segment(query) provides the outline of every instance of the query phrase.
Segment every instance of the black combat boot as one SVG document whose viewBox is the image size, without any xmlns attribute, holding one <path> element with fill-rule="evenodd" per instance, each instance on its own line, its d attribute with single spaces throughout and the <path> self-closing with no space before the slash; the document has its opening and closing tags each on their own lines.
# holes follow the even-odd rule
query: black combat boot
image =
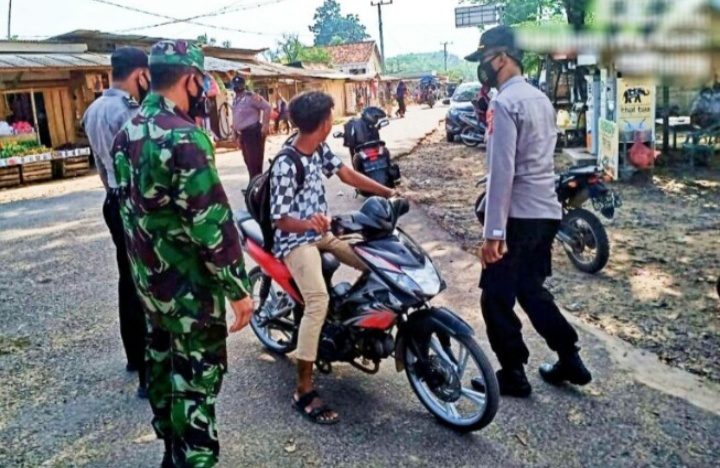
<svg viewBox="0 0 720 468">
<path fill-rule="evenodd" d="M 528 398 L 531 394 L 532 388 L 527 378 L 523 368 L 515 368 L 501 369 L 496 372 L 496 376 L 498 381 L 500 394 L 504 396 L 508 396 L 520 398 Z M 476 377 L 471 380 L 471 385 L 476 391 L 485 392 L 485 386 L 480 377 Z"/>
<path fill-rule="evenodd" d="M 590 371 L 586 368 L 576 349 L 576 351 L 565 355 L 561 355 L 559 361 L 553 365 L 549 364 L 543 364 L 539 369 L 540 375 L 544 381 L 553 385 L 560 385 L 566 382 L 580 386 L 588 384 L 593 380 Z"/>
<path fill-rule="evenodd" d="M 170 439 L 164 439 L 165 450 L 163 458 L 161 463 L 160 468 L 176 468 L 172 459 L 172 447 Z"/>
</svg>

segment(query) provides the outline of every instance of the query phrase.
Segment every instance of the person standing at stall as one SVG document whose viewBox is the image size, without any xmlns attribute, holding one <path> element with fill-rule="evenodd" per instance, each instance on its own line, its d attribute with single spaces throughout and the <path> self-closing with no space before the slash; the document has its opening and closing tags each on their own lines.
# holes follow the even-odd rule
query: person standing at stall
<svg viewBox="0 0 720 468">
<path fill-rule="evenodd" d="M 272 107 L 262 96 L 246 89 L 246 80 L 240 76 L 235 76 L 232 81 L 233 87 L 236 95 L 233 104 L 233 126 L 236 133 L 248 172 L 251 180 L 256 176 L 262 174 L 263 170 L 265 142 L 269 129 L 270 116 Z"/>
<path fill-rule="evenodd" d="M 218 463 L 219 447 L 215 407 L 227 366 L 227 331 L 225 302 L 229 301 L 236 318 L 229 331 L 236 332 L 248 325 L 253 311 L 253 303 L 238 234 L 227 197 L 215 166 L 213 146 L 208 134 L 193 121 L 204 104 L 205 85 L 204 56 L 199 46 L 180 40 L 164 40 L 152 46 L 149 61 L 153 92 L 146 98 L 139 112 L 116 137 L 113 154 L 120 193 L 120 203 L 132 274 L 149 319 L 148 367 L 149 371 L 149 397 L 155 433 L 166 444 L 162 467 L 213 467 Z"/>
<path fill-rule="evenodd" d="M 527 398 L 532 390 L 524 370 L 530 354 L 521 334 L 522 324 L 513 309 L 517 300 L 534 327 L 560 359 L 554 365 L 544 364 L 539 369 L 540 375 L 546 382 L 557 385 L 567 382 L 578 385 L 588 384 L 593 379 L 578 353 L 578 334 L 562 314 L 544 283 L 551 274 L 552 247 L 562 219 L 562 209 L 555 192 L 554 153 L 557 137 L 555 112 L 548 97 L 526 82 L 522 75 L 522 51 L 517 48 L 513 28 L 499 26 L 482 33 L 479 49 L 465 59 L 479 63 L 478 76 L 480 82 L 500 91 L 490 104 L 487 113 L 487 156 L 488 178 L 486 196 L 477 209 L 479 218 L 484 220 L 484 241 L 480 253 L 483 269 L 479 285 L 482 290 L 481 307 L 491 346 L 502 368 L 497 373 L 501 395 Z M 483 382 L 476 378 L 472 382 L 477 391 L 485 389 Z"/>
<path fill-rule="evenodd" d="M 139 384 L 137 393 L 142 399 L 147 397 L 145 365 L 146 326 L 145 315 L 132 278 L 120 211 L 118 186 L 111 152 L 114 138 L 125 123 L 137 114 L 141 103 L 150 88 L 150 81 L 147 54 L 139 48 L 125 47 L 116 50 L 111 56 L 112 76 L 112 86 L 90 105 L 83 117 L 82 124 L 88 137 L 94 156 L 99 175 L 106 192 L 103 208 L 103 215 L 116 249 L 116 261 L 119 274 L 118 290 L 120 333 L 127 359 L 126 370 L 130 372 L 138 372 Z"/>
</svg>

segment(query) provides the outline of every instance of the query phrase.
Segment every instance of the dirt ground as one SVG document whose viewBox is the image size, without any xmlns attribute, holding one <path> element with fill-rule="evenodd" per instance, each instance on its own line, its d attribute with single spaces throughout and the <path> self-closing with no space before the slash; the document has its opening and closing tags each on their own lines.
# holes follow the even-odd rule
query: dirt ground
<svg viewBox="0 0 720 468">
<path fill-rule="evenodd" d="M 668 363 L 714 381 L 720 381 L 720 360 L 716 358 L 720 345 L 720 302 L 715 292 L 715 282 L 720 272 L 720 169 L 696 170 L 693 175 L 675 170 L 657 169 L 652 182 L 641 186 L 617 183 L 613 185 L 624 201 L 613 222 L 603 219 L 611 242 L 611 257 L 605 269 L 597 275 L 587 275 L 574 268 L 557 242 L 553 261 L 554 275 L 547 284 L 561 305 L 584 320 L 643 349 L 649 350 Z M 481 227 L 471 211 L 480 189 L 475 188 L 476 180 L 485 173 L 484 153 L 482 149 L 447 143 L 439 130 L 411 155 L 401 159 L 401 169 L 414 199 L 425 205 L 429 213 L 469 251 L 475 251 L 481 242 Z M 565 157 L 557 154 L 556 163 L 558 170 L 569 165 Z"/>
</svg>

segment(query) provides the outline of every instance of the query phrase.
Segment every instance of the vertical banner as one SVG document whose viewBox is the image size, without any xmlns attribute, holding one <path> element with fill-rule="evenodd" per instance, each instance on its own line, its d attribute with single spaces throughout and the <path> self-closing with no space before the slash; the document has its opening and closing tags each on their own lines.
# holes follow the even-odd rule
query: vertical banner
<svg viewBox="0 0 720 468">
<path fill-rule="evenodd" d="M 615 119 L 619 126 L 620 141 L 624 143 L 633 143 L 638 139 L 643 143 L 647 144 L 650 148 L 654 148 L 655 134 L 655 128 L 656 84 L 651 80 L 646 80 L 627 78 L 617 79 L 617 118 Z"/>
<path fill-rule="evenodd" d="M 618 125 L 612 121 L 601 119 L 599 121 L 599 139 L 597 164 L 605 169 L 615 180 L 619 180 L 619 138 Z"/>
</svg>

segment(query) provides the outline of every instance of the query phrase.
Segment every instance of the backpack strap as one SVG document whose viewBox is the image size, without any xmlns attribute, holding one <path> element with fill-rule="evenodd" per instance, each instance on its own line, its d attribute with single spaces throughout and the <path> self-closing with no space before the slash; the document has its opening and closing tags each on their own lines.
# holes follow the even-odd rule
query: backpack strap
<svg viewBox="0 0 720 468">
<path fill-rule="evenodd" d="M 302 161 L 302 157 L 293 146 L 285 146 L 277 155 L 273 160 L 273 164 L 282 156 L 287 156 L 291 159 L 294 164 L 296 168 L 295 180 L 298 188 L 302 187 L 304 183 L 306 174 L 305 173 L 305 169 Z"/>
</svg>

